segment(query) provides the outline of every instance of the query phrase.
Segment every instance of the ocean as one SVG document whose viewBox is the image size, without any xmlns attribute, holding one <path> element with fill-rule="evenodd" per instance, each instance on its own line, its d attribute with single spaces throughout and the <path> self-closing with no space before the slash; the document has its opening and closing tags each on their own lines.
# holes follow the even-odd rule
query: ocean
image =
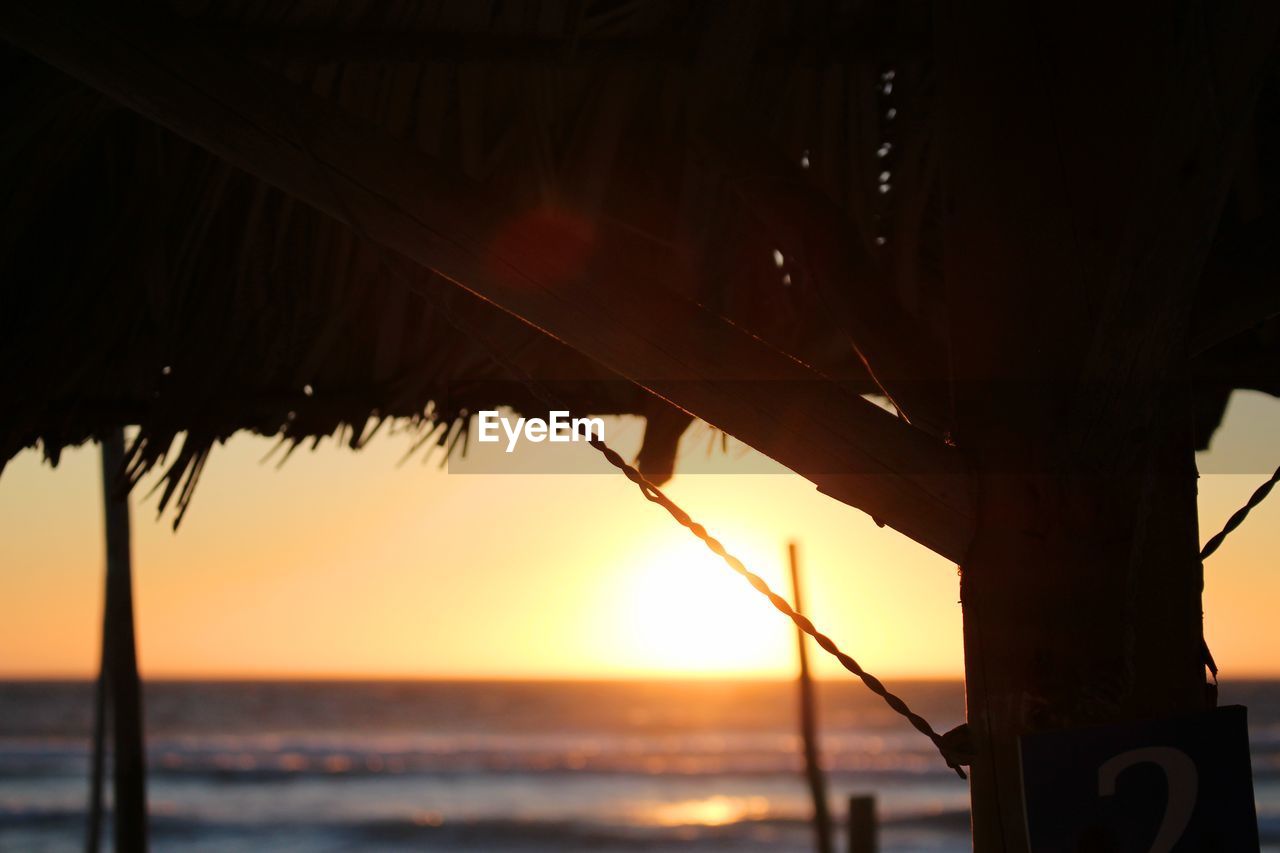
<svg viewBox="0 0 1280 853">
<path fill-rule="evenodd" d="M 158 851 L 629 851 L 810 851 L 812 846 L 807 789 L 801 779 L 794 684 L 779 682 L 405 682 L 155 682 L 144 685 L 152 836 Z M 968 851 L 967 785 L 950 772 L 928 742 L 855 681 L 820 682 L 820 725 L 833 809 L 841 816 L 849 794 L 877 796 L 883 851 Z M 0 682 L 0 851 L 72 851 L 83 849 L 92 686 L 73 682 Z M 1256 797 L 1266 850 L 1280 850 L 1280 682 L 1237 682 L 1223 684 L 1222 702 L 1249 705 Z M 941 731 L 963 720 L 963 695 L 959 682 L 905 682 L 892 686 Z"/>
</svg>

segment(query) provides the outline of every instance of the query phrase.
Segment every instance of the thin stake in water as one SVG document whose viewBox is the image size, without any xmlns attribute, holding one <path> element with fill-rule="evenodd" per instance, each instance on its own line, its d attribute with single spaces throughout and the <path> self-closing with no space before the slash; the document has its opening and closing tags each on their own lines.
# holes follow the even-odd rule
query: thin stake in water
<svg viewBox="0 0 1280 853">
<path fill-rule="evenodd" d="M 799 671 L 798 679 L 800 724 L 804 756 L 806 777 L 814 807 L 814 818 L 815 840 L 817 853 L 834 853 L 825 777 L 819 762 L 819 755 L 814 688 L 809 666 L 807 650 L 807 637 L 804 631 L 797 627 Z M 788 544 L 793 606 L 796 612 L 804 612 L 799 575 L 797 544 L 793 541 Z"/>
</svg>

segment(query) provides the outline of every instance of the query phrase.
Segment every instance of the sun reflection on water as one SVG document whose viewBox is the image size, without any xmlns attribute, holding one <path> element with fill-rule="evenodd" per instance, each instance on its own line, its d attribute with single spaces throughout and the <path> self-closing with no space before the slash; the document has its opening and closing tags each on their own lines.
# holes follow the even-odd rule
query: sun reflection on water
<svg viewBox="0 0 1280 853">
<path fill-rule="evenodd" d="M 767 798 L 758 796 L 748 797 L 733 797 L 717 795 L 711 797 L 656 804 L 649 809 L 646 817 L 652 823 L 663 826 L 722 826 L 746 820 L 757 820 L 768 816 L 769 802 Z"/>
</svg>

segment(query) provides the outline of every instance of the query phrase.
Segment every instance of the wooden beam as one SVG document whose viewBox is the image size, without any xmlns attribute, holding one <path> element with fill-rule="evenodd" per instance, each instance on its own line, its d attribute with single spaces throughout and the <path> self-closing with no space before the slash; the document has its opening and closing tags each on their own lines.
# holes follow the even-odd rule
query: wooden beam
<svg viewBox="0 0 1280 853">
<path fill-rule="evenodd" d="M 644 65 L 688 66 L 699 63 L 698 26 L 705 26 L 705 14 L 695 9 L 690 15 L 676 5 L 667 19 L 632 35 L 578 25 L 573 32 L 529 28 L 512 30 L 448 29 L 340 21 L 289 25 L 236 21 L 230 24 L 206 13 L 199 17 L 199 31 L 206 44 L 280 61 L 411 63 L 487 62 L 503 65 L 593 66 Z M 889 9 L 876 5 L 856 9 L 831 29 L 797 28 L 797 36 L 785 31 L 764 39 L 753 50 L 752 64 L 788 73 L 796 67 L 852 63 L 881 63 L 885 58 L 924 53 L 930 48 L 929 5 L 925 0 L 909 0 Z M 805 17 L 803 13 L 791 15 L 792 22 Z"/>
<path fill-rule="evenodd" d="M 1197 355 L 1275 316 L 1280 314 L 1280 214 L 1271 213 L 1247 224 L 1227 235 L 1213 248 L 1198 286 L 1197 306 L 1193 316 L 1190 352 Z"/>
<path fill-rule="evenodd" d="M 849 393 L 751 335 L 655 283 L 688 277 L 688 265 L 675 256 L 659 257 L 628 232 L 605 223 L 576 221 L 570 211 L 521 211 L 449 167 L 253 63 L 209 51 L 178 21 L 130 20 L 85 3 L 17 1 L 0 5 L 0 31 L 9 41 L 142 115 L 355 229 L 361 236 L 433 270 L 807 477 L 826 493 L 861 509 L 951 560 L 962 558 L 973 526 L 969 481 L 958 452 Z"/>
<path fill-rule="evenodd" d="M 231 29 L 209 33 L 209 43 L 219 42 L 222 46 L 276 61 L 403 63 L 480 61 L 503 65 L 601 66 L 638 65 L 690 66 L 696 64 L 696 42 L 679 34 L 631 37 L 582 37 L 554 35 L 424 31 L 397 29 Z M 824 40 L 772 39 L 761 45 L 755 62 L 784 74 L 797 67 L 858 63 L 878 66 L 888 56 L 923 53 L 928 34 L 922 29 L 895 31 L 856 29 L 844 34 L 827 34 Z"/>
</svg>

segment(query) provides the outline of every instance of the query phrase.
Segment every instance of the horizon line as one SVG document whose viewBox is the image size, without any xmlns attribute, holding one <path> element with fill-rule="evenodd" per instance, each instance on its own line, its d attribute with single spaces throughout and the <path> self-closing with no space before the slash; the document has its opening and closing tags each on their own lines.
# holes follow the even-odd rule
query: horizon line
<svg viewBox="0 0 1280 853">
<path fill-rule="evenodd" d="M 619 675 L 561 674 L 494 674 L 346 673 L 300 672 L 288 673 L 267 673 L 255 672 L 239 673 L 216 672 L 212 673 L 165 673 L 141 676 L 144 683 L 169 682 L 259 682 L 282 681 L 307 682 L 513 682 L 651 682 L 658 681 L 681 682 L 793 682 L 797 676 L 778 674 L 745 674 L 631 673 Z M 92 682 L 98 678 L 94 673 L 48 673 L 0 672 L 0 682 Z M 885 677 L 900 681 L 937 682 L 962 681 L 962 674 L 911 674 Z M 849 681 L 859 683 L 856 678 L 837 675 L 815 675 L 815 680 L 825 682 Z"/>
<path fill-rule="evenodd" d="M 165 673 L 142 677 L 142 683 L 237 683 L 302 682 L 363 683 L 411 682 L 430 683 L 560 683 L 727 682 L 790 683 L 796 681 L 796 675 L 645 673 L 618 675 L 535 674 L 525 675 L 501 674 L 397 674 L 315 673 Z M 97 674 L 73 673 L 0 673 L 0 683 L 91 683 L 97 679 Z M 921 683 L 964 682 L 964 674 L 890 674 L 882 677 L 887 680 Z M 1220 678 L 1220 682 L 1267 681 L 1280 680 L 1280 672 L 1241 672 L 1230 678 Z M 856 678 L 833 675 L 815 675 L 815 681 L 825 683 L 860 683 Z"/>
</svg>

